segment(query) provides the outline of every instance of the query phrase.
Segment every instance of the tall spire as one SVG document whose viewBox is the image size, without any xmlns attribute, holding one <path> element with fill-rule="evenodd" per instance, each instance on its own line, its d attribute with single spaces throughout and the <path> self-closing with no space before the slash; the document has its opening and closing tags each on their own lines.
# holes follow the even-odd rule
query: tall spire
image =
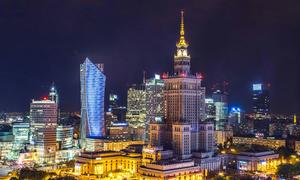
<svg viewBox="0 0 300 180">
<path fill-rule="evenodd" d="M 185 35 L 184 28 L 184 12 L 182 9 L 181 14 L 181 18 L 180 33 L 180 37 L 179 42 L 175 45 L 178 47 L 183 47 L 187 48 L 188 46 L 188 44 L 185 40 L 184 33 Z"/>
</svg>

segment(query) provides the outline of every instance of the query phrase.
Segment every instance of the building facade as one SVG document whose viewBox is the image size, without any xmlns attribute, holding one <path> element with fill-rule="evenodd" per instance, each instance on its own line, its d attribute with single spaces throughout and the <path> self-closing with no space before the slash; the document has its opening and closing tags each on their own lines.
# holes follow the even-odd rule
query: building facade
<svg viewBox="0 0 300 180">
<path fill-rule="evenodd" d="M 269 93 L 270 85 L 268 84 L 253 84 L 253 89 L 252 87 L 253 92 L 252 96 L 253 104 L 253 112 L 256 119 L 265 119 L 269 117 L 270 109 L 270 97 Z"/>
<path fill-rule="evenodd" d="M 18 148 L 24 148 L 25 144 L 29 144 L 30 127 L 30 123 L 28 122 L 14 122 L 12 125 L 13 129 L 14 141 L 14 145 Z"/>
<path fill-rule="evenodd" d="M 105 131 L 104 108 L 104 104 L 105 84 L 106 78 L 103 72 L 103 65 L 99 64 L 93 64 L 87 57 L 85 62 L 80 65 L 80 71 L 81 93 L 81 122 L 80 133 L 81 143 L 80 143 L 83 148 L 86 148 L 86 144 L 89 139 L 93 139 L 92 142 L 96 141 L 95 139 L 99 139 L 105 137 Z"/>
<path fill-rule="evenodd" d="M 31 143 L 36 151 L 37 152 L 38 162 L 42 163 L 45 162 L 55 162 L 55 153 L 57 149 L 56 142 L 56 137 L 57 119 L 58 115 L 57 114 L 57 104 L 53 101 L 45 99 L 47 100 L 40 100 L 38 101 L 32 100 L 32 103 L 30 105 L 30 110 L 31 132 Z"/>
<path fill-rule="evenodd" d="M 128 172 L 133 174 L 137 173 L 138 167 L 141 165 L 142 161 L 141 154 L 132 153 L 126 154 L 125 154 L 121 152 L 107 151 L 104 151 L 100 152 L 87 152 L 81 153 L 81 155 L 75 158 L 75 174 L 80 175 L 81 178 L 84 178 L 85 174 L 88 178 L 93 178 L 93 176 L 98 178 L 111 177 L 109 178 L 114 179 L 113 174 L 112 172 L 119 171 Z"/>
<path fill-rule="evenodd" d="M 176 155 L 182 159 L 187 159 L 191 157 L 191 125 L 188 123 L 183 123 L 177 122 L 179 123 L 173 123 L 172 126 L 172 140 L 173 150 Z"/>
<path fill-rule="evenodd" d="M 224 121 L 227 121 L 228 117 L 228 98 L 226 93 L 221 91 L 222 90 L 215 90 L 217 91 L 213 92 L 212 97 L 213 98 L 216 111 L 215 117 L 216 123 L 216 130 L 223 130 L 224 128 Z"/>
<path fill-rule="evenodd" d="M 155 75 L 155 77 L 151 79 L 146 80 L 145 86 L 146 96 L 146 122 L 145 131 L 146 137 L 145 135 L 147 142 L 149 139 L 149 123 L 151 122 L 158 121 L 162 121 L 163 117 L 163 92 L 164 82 L 160 77 L 159 75 Z"/>
<path fill-rule="evenodd" d="M 247 144 L 252 145 L 252 144 L 265 146 L 270 148 L 272 149 L 276 149 L 283 146 L 286 146 L 286 140 L 282 139 L 266 139 L 262 138 L 248 137 L 233 137 L 232 140 L 233 140 L 233 144 Z"/>
<path fill-rule="evenodd" d="M 204 176 L 204 171 L 201 170 L 199 166 L 195 165 L 194 161 L 190 161 L 186 160 L 188 161 L 162 161 L 154 163 L 151 163 L 144 166 L 141 166 L 138 170 L 138 179 L 145 180 L 160 180 L 171 179 L 178 180 L 182 179 L 189 180 L 200 180 L 205 179 Z"/>
<path fill-rule="evenodd" d="M 199 124 L 200 133 L 199 144 L 199 149 L 204 152 L 210 152 L 214 151 L 216 147 L 214 135 L 214 125 L 215 124 L 207 122 L 209 123 L 203 123 Z"/>
<path fill-rule="evenodd" d="M 56 130 L 56 139 L 60 150 L 61 149 L 69 149 L 73 147 L 73 138 L 74 128 L 71 126 L 59 125 Z"/>
<path fill-rule="evenodd" d="M 205 101 L 205 119 L 208 120 L 215 120 L 216 116 L 216 107 L 214 103 L 214 100 L 211 98 L 206 98 Z"/>
<path fill-rule="evenodd" d="M 146 93 L 144 84 L 140 85 L 133 84 L 128 90 L 127 99 L 127 110 L 126 119 L 128 122 L 130 127 L 135 128 L 145 128 L 146 116 Z"/>
</svg>

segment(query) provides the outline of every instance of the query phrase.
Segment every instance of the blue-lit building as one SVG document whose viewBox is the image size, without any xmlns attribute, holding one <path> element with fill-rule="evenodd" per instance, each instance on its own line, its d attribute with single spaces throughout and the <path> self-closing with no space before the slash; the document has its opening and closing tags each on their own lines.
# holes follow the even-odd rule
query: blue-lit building
<svg viewBox="0 0 300 180">
<path fill-rule="evenodd" d="M 244 112 L 240 109 L 242 108 L 236 107 L 232 107 L 229 113 L 228 122 L 229 124 L 234 126 L 240 124 L 241 124 L 241 123 L 244 119 Z"/>
<path fill-rule="evenodd" d="M 269 91 L 270 85 L 268 84 L 264 84 L 258 83 L 260 84 L 253 84 L 252 91 L 253 89 L 252 101 L 253 99 L 253 111 L 255 119 L 266 119 L 269 117 L 270 109 L 270 98 Z"/>
<path fill-rule="evenodd" d="M 81 136 L 81 146 L 84 147 L 87 139 L 102 139 L 105 135 L 105 131 L 104 108 L 104 104 L 105 84 L 106 78 L 103 72 L 103 64 L 93 64 L 87 57 L 85 61 L 80 67 L 81 94 L 81 128 L 80 132 Z"/>
</svg>

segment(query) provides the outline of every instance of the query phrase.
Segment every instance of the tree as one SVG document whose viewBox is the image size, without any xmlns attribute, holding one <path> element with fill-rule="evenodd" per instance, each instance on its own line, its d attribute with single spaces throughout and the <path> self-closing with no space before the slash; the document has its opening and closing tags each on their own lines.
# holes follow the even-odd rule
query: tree
<svg viewBox="0 0 300 180">
<path fill-rule="evenodd" d="M 43 171 L 40 171 L 33 169 L 28 168 L 24 168 L 20 170 L 19 180 L 20 179 L 24 179 L 37 180 L 41 180 L 45 179 L 48 175 L 47 173 Z"/>
<path fill-rule="evenodd" d="M 276 174 L 281 177 L 286 178 L 290 178 L 297 174 L 297 173 L 296 169 L 297 170 L 294 165 L 290 164 L 282 164 L 284 165 L 280 165 L 277 170 Z"/>
<path fill-rule="evenodd" d="M 288 158 L 292 155 L 296 154 L 297 153 L 293 150 L 283 146 L 280 147 L 275 151 L 281 156 L 279 157 Z"/>
</svg>

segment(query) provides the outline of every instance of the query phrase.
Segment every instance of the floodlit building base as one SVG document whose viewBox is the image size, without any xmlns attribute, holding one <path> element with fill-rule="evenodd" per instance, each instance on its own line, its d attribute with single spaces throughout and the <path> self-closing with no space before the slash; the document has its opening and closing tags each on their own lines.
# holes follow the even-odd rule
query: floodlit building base
<svg viewBox="0 0 300 180">
<path fill-rule="evenodd" d="M 276 170 L 277 167 L 280 163 L 279 156 L 280 155 L 273 152 L 275 151 L 266 151 L 264 152 L 241 152 L 238 154 L 233 154 L 229 155 L 230 157 L 230 159 L 235 160 L 237 163 L 237 169 L 243 171 L 264 171 Z"/>
<path fill-rule="evenodd" d="M 126 153 L 110 151 L 103 151 L 99 152 L 85 152 L 81 153 L 81 155 L 75 158 L 75 174 L 80 175 L 87 175 L 89 176 L 94 175 L 98 177 L 108 177 L 110 173 L 114 173 L 116 172 L 123 171 L 128 172 L 133 174 L 137 172 L 138 167 L 141 165 L 142 161 L 141 154 L 133 153 Z"/>
<path fill-rule="evenodd" d="M 204 174 L 200 167 L 195 165 L 194 161 L 188 160 L 184 160 L 186 161 L 162 161 L 155 163 L 148 164 L 145 166 L 141 166 L 138 171 L 138 179 L 145 180 L 160 180 L 171 179 L 178 180 L 182 179 L 189 180 L 200 180 L 204 179 Z"/>
</svg>

